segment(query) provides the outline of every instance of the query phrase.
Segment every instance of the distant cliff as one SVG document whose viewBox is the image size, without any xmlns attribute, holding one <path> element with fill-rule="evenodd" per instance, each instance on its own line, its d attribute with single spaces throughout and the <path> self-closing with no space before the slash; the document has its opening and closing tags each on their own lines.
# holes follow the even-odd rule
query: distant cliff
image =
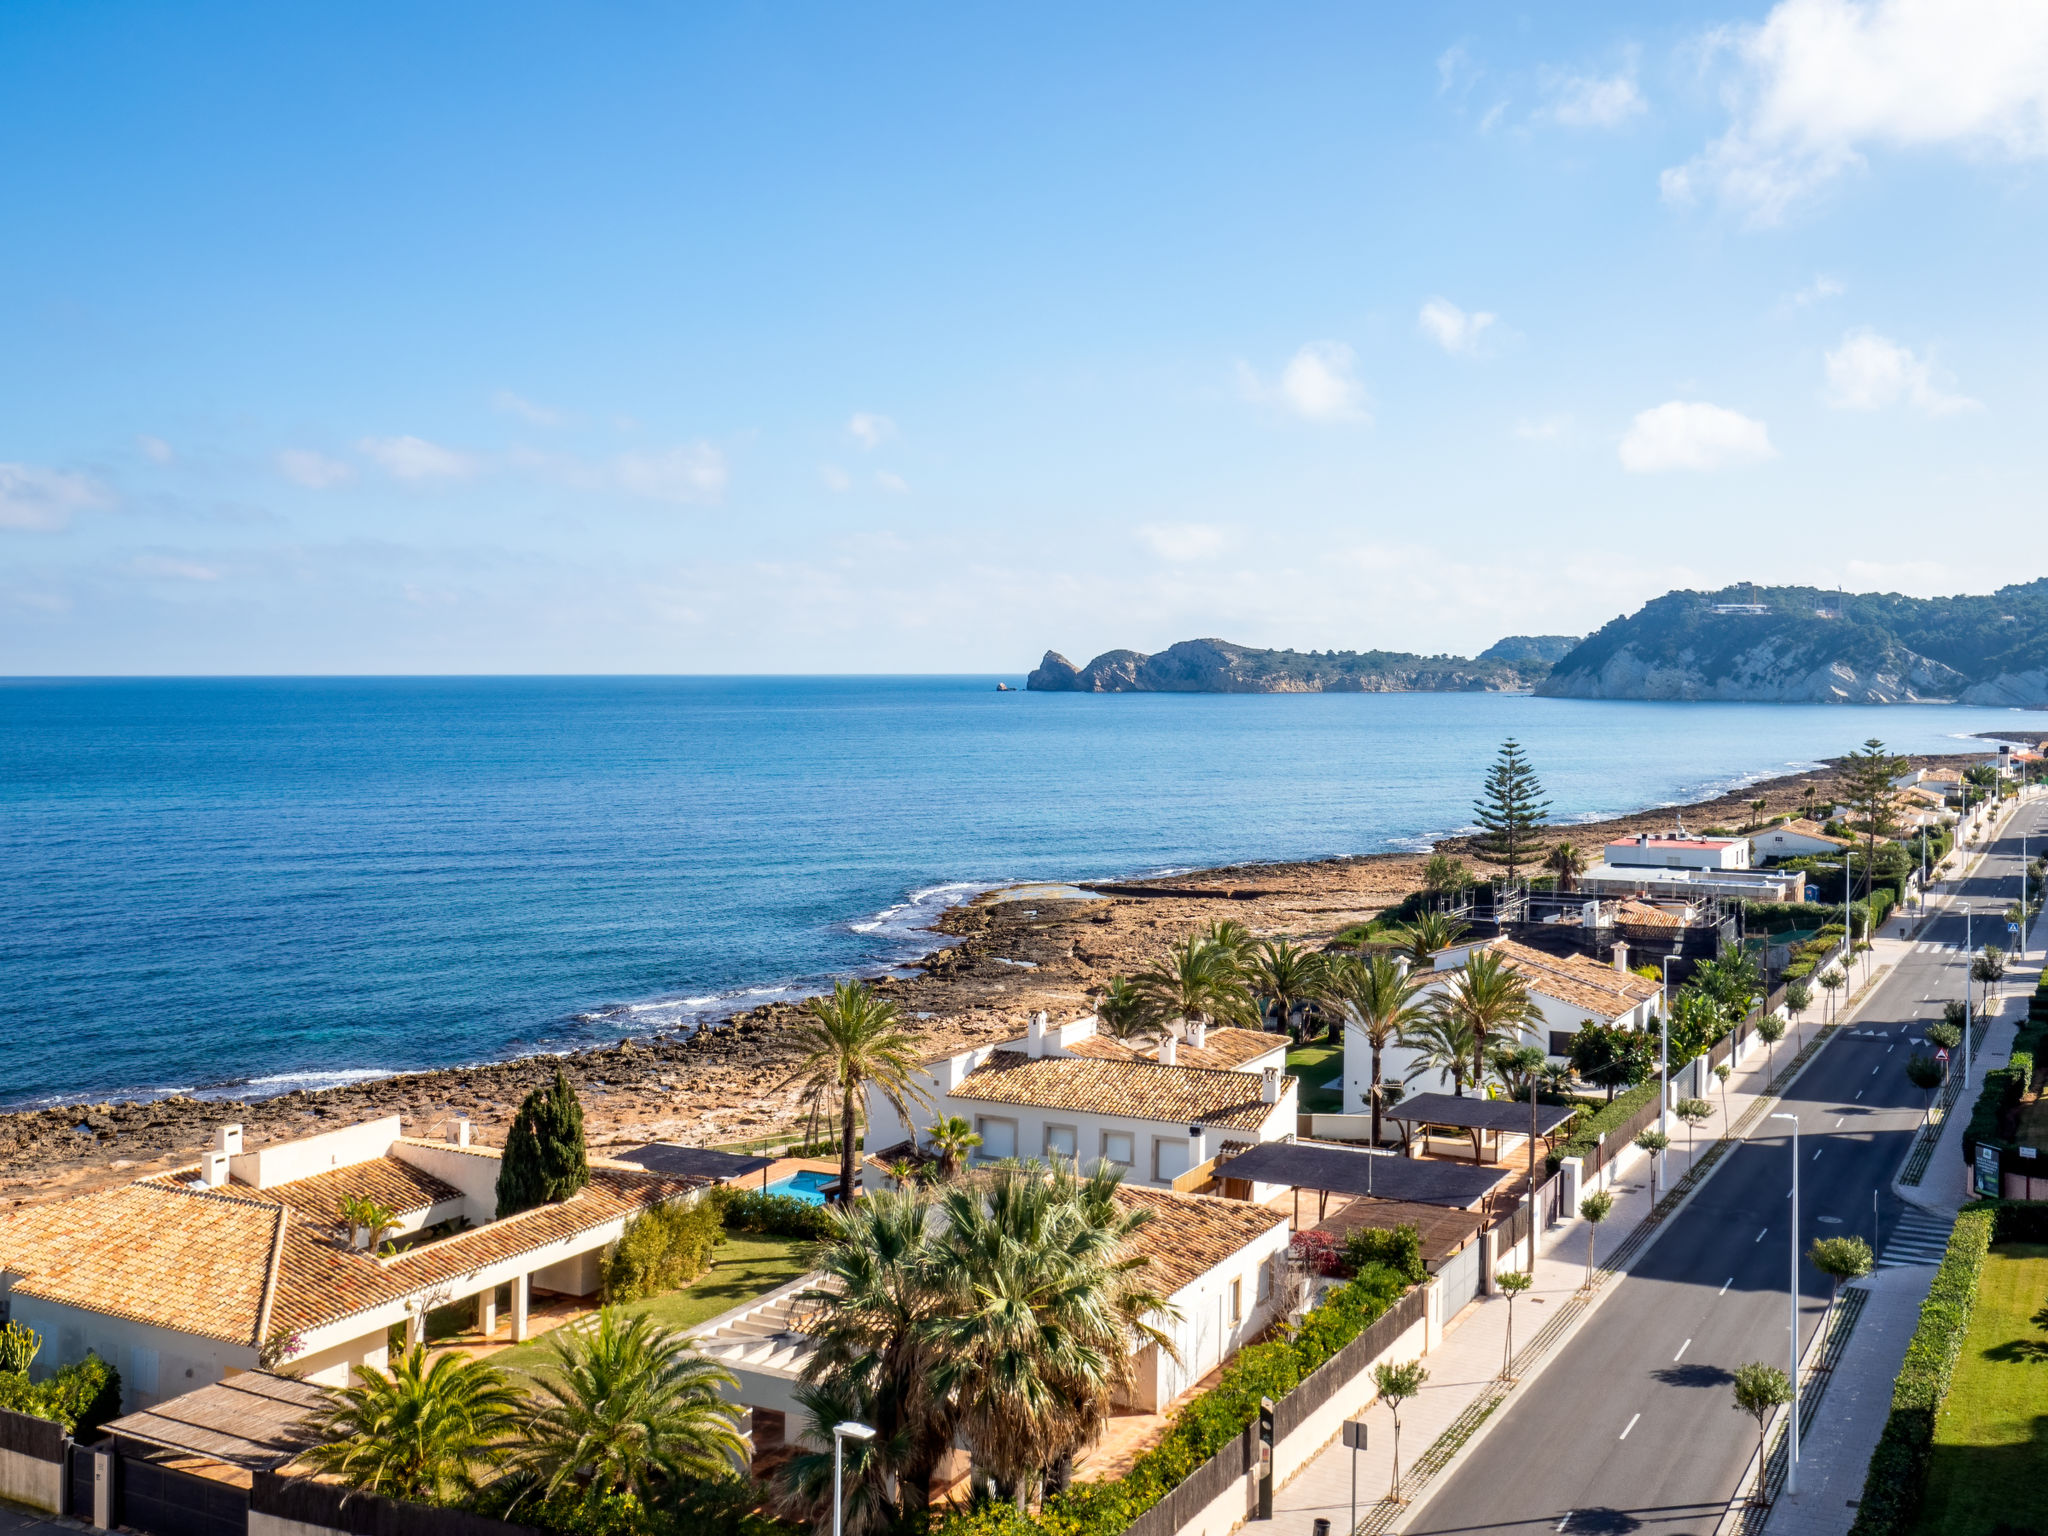
<svg viewBox="0 0 2048 1536">
<path fill-rule="evenodd" d="M 1712 593 L 1677 591 L 1649 602 L 1636 615 L 1616 619 L 1563 656 L 1535 691 L 1548 697 L 1789 702 L 1896 703 L 1959 701 L 1973 704 L 2048 707 L 2048 578 L 1979 596 L 1921 599 L 1892 594 L 1845 594 L 1804 587 L 1735 587 Z"/>
<path fill-rule="evenodd" d="M 1529 688 L 1549 673 L 1549 663 L 1539 657 L 1543 647 L 1555 647 L 1561 655 L 1576 643 L 1567 637 L 1514 637 L 1477 659 L 1392 652 L 1304 652 L 1248 648 L 1213 638 L 1179 642 L 1154 655 L 1127 650 L 1107 651 L 1080 668 L 1052 650 L 1029 676 L 1026 688 L 1038 691 L 1126 692 L 1141 691 L 1240 693 L 1322 692 L 1511 691 Z M 1494 656 L 1503 646 L 1521 647 L 1511 656 Z"/>
</svg>

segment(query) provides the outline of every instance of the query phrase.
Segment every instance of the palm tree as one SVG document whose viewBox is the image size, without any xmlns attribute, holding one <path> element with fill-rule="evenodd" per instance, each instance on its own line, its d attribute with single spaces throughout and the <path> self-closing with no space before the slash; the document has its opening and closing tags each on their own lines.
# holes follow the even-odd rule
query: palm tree
<svg viewBox="0 0 2048 1536">
<path fill-rule="evenodd" d="M 968 1120 L 960 1116 L 944 1116 L 935 1121 L 926 1132 L 926 1148 L 939 1159 L 939 1176 L 941 1180 L 950 1180 L 957 1174 L 962 1158 L 983 1142 Z"/>
<path fill-rule="evenodd" d="M 1171 1350 L 1171 1341 L 1149 1318 L 1172 1319 L 1175 1309 L 1144 1285 L 1136 1272 L 1147 1260 L 1129 1254 L 1127 1243 L 1149 1212 L 1121 1210 L 1113 1198 L 1116 1176 L 1103 1168 L 1086 1180 L 1065 1171 L 1002 1166 L 973 1188 L 955 1188 L 939 1202 L 945 1230 L 933 1245 L 933 1274 L 941 1294 L 939 1308 L 918 1330 L 933 1356 L 927 1379 L 931 1392 L 955 1405 L 975 1463 L 1022 1512 L 1036 1485 L 1049 1470 L 1058 1483 L 1076 1450 L 1096 1433 L 1137 1349 L 1150 1341 Z"/>
<path fill-rule="evenodd" d="M 813 1443 L 830 1446 L 832 1426 L 851 1417 L 878 1430 L 853 1467 L 849 1504 L 866 1511 L 880 1529 L 917 1521 L 927 1506 L 930 1479 L 954 1434 L 948 1403 L 929 1389 L 931 1354 L 923 1329 L 944 1300 L 932 1273 L 931 1248 L 937 1232 L 932 1199 L 918 1192 L 883 1193 L 831 1214 L 830 1227 L 813 1260 L 819 1283 L 798 1295 L 799 1304 L 816 1310 L 804 1329 L 818 1344 L 804 1371 L 813 1400 L 799 1398 L 817 1419 Z M 792 1461 L 784 1476 L 806 1518 L 824 1507 L 830 1489 L 831 1455 L 818 1453 Z M 866 1529 L 866 1515 L 848 1528 Z"/>
<path fill-rule="evenodd" d="M 1148 1028 L 1153 1022 L 1152 1009 L 1144 993 L 1125 976 L 1117 975 L 1112 977 L 1097 1001 L 1095 1011 L 1099 1023 L 1108 1034 L 1119 1040 L 1129 1040 Z"/>
<path fill-rule="evenodd" d="M 1575 889 L 1578 877 L 1584 873 L 1587 867 L 1586 856 L 1568 841 L 1561 841 L 1552 848 L 1545 861 L 1545 867 L 1557 877 L 1557 889 L 1561 892 L 1568 892 Z"/>
<path fill-rule="evenodd" d="M 1323 955 L 1282 940 L 1265 940 L 1256 947 L 1246 973 L 1254 992 L 1272 1000 L 1281 1031 L 1293 1036 L 1293 1015 L 1299 1006 L 1322 997 L 1326 989 L 1326 969 Z"/>
<path fill-rule="evenodd" d="M 662 1484 L 719 1476 L 745 1464 L 747 1452 L 736 1430 L 737 1409 L 720 1395 L 720 1387 L 737 1387 L 736 1377 L 695 1352 L 683 1334 L 662 1329 L 648 1314 L 601 1308 L 594 1326 L 558 1329 L 548 1337 L 550 1359 L 536 1378 L 539 1407 L 528 1430 L 527 1464 L 549 1497 L 574 1484 L 598 1491 L 630 1492 L 646 1502 Z"/>
<path fill-rule="evenodd" d="M 1239 967 L 1228 950 L 1197 935 L 1174 944 L 1161 964 L 1138 974 L 1136 985 L 1160 1018 L 1190 1021 L 1225 1022 L 1250 1025 L 1255 1017 Z"/>
<path fill-rule="evenodd" d="M 840 1202 L 850 1204 L 854 1197 L 856 1102 L 868 1083 L 880 1089 L 907 1125 L 911 1120 L 908 1103 L 929 1104 L 929 1094 L 916 1080 L 920 1064 L 914 1039 L 901 1028 L 895 1005 L 879 997 L 867 982 L 838 982 L 829 996 L 809 998 L 804 1005 L 805 1014 L 791 1030 L 791 1039 L 803 1056 L 797 1070 L 782 1086 L 799 1082 L 814 1111 L 837 1098 L 841 1115 Z"/>
<path fill-rule="evenodd" d="M 1254 945 L 1253 937 L 1245 925 L 1233 919 L 1223 919 L 1211 922 L 1200 938 L 1205 942 L 1225 952 L 1241 970 L 1249 965 Z"/>
<path fill-rule="evenodd" d="M 1420 914 L 1404 926 L 1391 930 L 1387 936 L 1404 949 L 1418 968 L 1429 966 L 1433 954 L 1456 943 L 1467 930 L 1468 925 L 1441 912 L 1432 911 Z"/>
<path fill-rule="evenodd" d="M 1484 1081 L 1486 1053 L 1496 1042 L 1511 1043 L 1525 1025 L 1540 1023 L 1542 1016 L 1523 977 L 1494 952 L 1482 951 L 1468 954 L 1464 965 L 1449 973 L 1442 1006 L 1465 1022 L 1472 1035 L 1472 1063 L 1470 1080 L 1476 1086 Z"/>
<path fill-rule="evenodd" d="M 1765 810 L 1767 809 L 1768 801 L 1766 797 L 1759 797 L 1749 802 L 1753 817 L 1752 826 L 1761 826 Z"/>
<path fill-rule="evenodd" d="M 415 1345 L 392 1361 L 388 1372 L 366 1363 L 355 1368 L 360 1381 L 351 1387 L 327 1389 L 328 1403 L 311 1417 L 311 1428 L 322 1439 L 300 1458 L 314 1470 L 334 1476 L 351 1488 L 409 1502 L 440 1502 L 478 1486 L 478 1472 L 503 1465 L 526 1415 L 526 1398 L 503 1372 L 485 1362 L 446 1352 L 430 1359 L 424 1345 Z"/>
<path fill-rule="evenodd" d="M 1340 1006 L 1349 1025 L 1359 1030 L 1371 1050 L 1371 1143 L 1377 1147 L 1381 1141 L 1383 1096 L 1382 1060 L 1383 1050 L 1425 1019 L 1426 1010 L 1417 1000 L 1425 982 L 1391 957 L 1384 955 L 1340 959 L 1330 964 L 1328 982 L 1329 997 Z"/>
<path fill-rule="evenodd" d="M 1417 1021 L 1402 1030 L 1399 1043 L 1417 1052 L 1403 1084 L 1431 1072 L 1450 1077 L 1454 1096 L 1462 1097 L 1471 1062 L 1473 1037 L 1469 1024 L 1443 1006 L 1439 998 Z"/>
</svg>

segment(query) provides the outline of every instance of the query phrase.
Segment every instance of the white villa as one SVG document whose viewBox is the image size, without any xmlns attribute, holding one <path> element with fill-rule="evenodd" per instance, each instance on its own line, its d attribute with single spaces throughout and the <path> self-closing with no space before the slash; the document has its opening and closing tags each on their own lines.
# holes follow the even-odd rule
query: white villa
<svg viewBox="0 0 2048 1536">
<path fill-rule="evenodd" d="M 422 1339 L 428 1311 L 472 1299 L 480 1329 L 495 1335 L 499 1292 L 507 1293 L 511 1339 L 525 1339 L 530 1298 L 535 1290 L 587 1296 L 598 1289 L 598 1255 L 644 1209 L 696 1196 L 712 1180 L 659 1174 L 593 1157 L 589 1185 L 567 1200 L 495 1220 L 500 1150 L 470 1143 L 468 1121 L 458 1119 L 447 1141 L 405 1137 L 396 1115 L 244 1152 L 240 1125 L 225 1126 L 201 1164 L 77 1198 L 0 1213 L 0 1314 L 35 1329 L 46 1340 L 38 1368 L 54 1368 L 96 1353 L 120 1371 L 126 1413 L 259 1366 L 267 1346 L 296 1345 L 278 1364 L 317 1384 L 346 1385 L 356 1366 L 386 1364 L 388 1330 L 402 1324 L 410 1341 Z M 400 1251 L 382 1257 L 338 1218 L 340 1202 L 350 1196 L 370 1199 L 398 1215 L 390 1234 Z M 446 1223 L 446 1235 L 419 1237 Z"/>
<path fill-rule="evenodd" d="M 1617 944 L 1612 966 L 1579 955 L 1557 956 L 1505 938 L 1477 939 L 1438 952 L 1433 958 L 1435 977 L 1425 989 L 1423 1002 L 1441 992 L 1451 972 L 1462 966 L 1469 954 L 1482 951 L 1496 954 L 1523 978 L 1543 1019 L 1527 1027 L 1516 1044 L 1539 1046 L 1551 1060 L 1569 1056 L 1571 1036 L 1588 1021 L 1633 1030 L 1653 1027 L 1660 985 L 1627 970 L 1627 944 Z M 1371 1047 L 1360 1028 L 1347 1022 L 1344 1055 L 1344 1112 L 1349 1115 L 1370 1114 Z M 1417 1051 L 1392 1043 L 1381 1054 L 1382 1081 L 1402 1082 L 1417 1063 Z M 1448 1075 L 1425 1070 L 1408 1084 L 1409 1093 L 1454 1091 Z"/>
<path fill-rule="evenodd" d="M 1849 839 L 1836 837 L 1826 832 L 1824 827 L 1810 820 L 1795 819 L 1758 833 L 1752 841 L 1758 858 L 1781 858 L 1803 856 L 1835 856 L 1856 845 Z"/>
<path fill-rule="evenodd" d="M 1184 1040 L 1171 1034 L 1149 1053 L 1099 1035 L 1093 1015 L 1051 1028 L 1038 1013 L 1023 1040 L 979 1046 L 928 1061 L 918 1077 L 929 1104 L 913 1107 L 913 1124 L 907 1124 L 872 1083 L 865 1096 L 869 1146 L 884 1148 L 923 1139 L 934 1119 L 964 1116 L 983 1140 L 974 1155 L 979 1162 L 1013 1158 L 1073 1161 L 1085 1171 L 1103 1159 L 1121 1169 L 1128 1185 L 1187 1189 L 1206 1181 L 1211 1164 L 1224 1152 L 1296 1134 L 1298 1083 L 1284 1071 L 1286 1037 L 1245 1030 L 1191 1028 Z M 865 1185 L 878 1188 L 886 1176 L 875 1164 L 876 1153 L 862 1170 Z M 1252 1192 L 1261 1202 L 1280 1192 L 1276 1187 Z"/>
<path fill-rule="evenodd" d="M 1750 840 L 1743 838 L 1692 838 L 1684 835 L 1643 835 L 1606 844 L 1603 862 L 1586 870 L 1577 883 L 1580 889 L 1592 896 L 1622 896 L 1639 893 L 1658 898 L 1682 900 L 1718 896 L 1777 902 L 1803 900 L 1806 878 L 1797 872 L 1757 871 L 1750 868 Z"/>
</svg>

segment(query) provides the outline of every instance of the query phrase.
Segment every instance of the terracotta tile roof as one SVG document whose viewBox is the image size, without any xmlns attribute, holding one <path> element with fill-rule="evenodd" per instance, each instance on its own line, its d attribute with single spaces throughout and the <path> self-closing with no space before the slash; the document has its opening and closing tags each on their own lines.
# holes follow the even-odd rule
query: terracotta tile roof
<svg viewBox="0 0 2048 1536">
<path fill-rule="evenodd" d="M 1098 1035 L 1069 1043 L 1063 1048 L 1070 1057 L 1114 1061 L 1141 1059 L 1141 1052 L 1139 1047 L 1111 1037 Z"/>
<path fill-rule="evenodd" d="M 1269 1119 L 1279 1106 L 1262 1102 L 1262 1077 L 1249 1073 L 1130 1060 L 1122 1061 L 1047 1058 L 1034 1060 L 1020 1052 L 998 1050 L 951 1091 L 954 1098 L 1151 1120 L 1257 1129 Z"/>
<path fill-rule="evenodd" d="M 1658 984 L 1583 956 L 1556 956 L 1504 938 L 1488 946 L 1521 974 L 1531 989 L 1573 1007 L 1585 1009 L 1603 1019 L 1612 1019 L 1661 993 Z"/>
<path fill-rule="evenodd" d="M 1681 916 L 1644 902 L 1623 900 L 1612 904 L 1611 913 L 1613 921 L 1618 925 L 1644 929 L 1678 930 L 1686 926 Z"/>
<path fill-rule="evenodd" d="M 1284 1035 L 1232 1027 L 1208 1029 L 1204 1046 L 1198 1049 L 1182 1039 L 1177 1049 L 1177 1065 L 1233 1071 L 1268 1053 L 1284 1050 L 1289 1041 Z M 1157 1060 L 1157 1043 L 1138 1045 L 1099 1035 L 1069 1044 L 1065 1049 L 1069 1056 L 1110 1061 Z"/>
<path fill-rule="evenodd" d="M 1289 1224 L 1288 1214 L 1245 1201 L 1119 1185 L 1115 1197 L 1121 1207 L 1149 1211 L 1150 1219 L 1135 1233 L 1131 1250 L 1149 1260 L 1143 1276 L 1157 1292 L 1169 1297 L 1262 1236 Z"/>
<path fill-rule="evenodd" d="M 340 1201 L 346 1196 L 366 1197 L 400 1216 L 420 1212 L 434 1205 L 462 1199 L 462 1191 L 400 1159 L 388 1156 L 338 1168 L 266 1189 L 232 1188 L 252 1198 L 289 1206 L 297 1217 L 314 1224 L 337 1224 Z"/>
<path fill-rule="evenodd" d="M 1837 847 L 1846 847 L 1850 845 L 1850 839 L 1837 837 L 1827 832 L 1823 825 L 1804 818 L 1797 818 L 1767 831 L 1782 831 L 1825 842 Z"/>
</svg>

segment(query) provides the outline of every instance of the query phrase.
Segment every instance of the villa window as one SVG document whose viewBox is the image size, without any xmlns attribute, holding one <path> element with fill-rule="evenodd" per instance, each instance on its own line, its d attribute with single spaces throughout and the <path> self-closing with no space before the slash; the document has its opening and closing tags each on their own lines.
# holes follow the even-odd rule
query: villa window
<svg viewBox="0 0 2048 1536">
<path fill-rule="evenodd" d="M 1240 1323 L 1243 1318 L 1242 1295 L 1242 1277 L 1231 1279 L 1230 1286 L 1230 1305 L 1229 1316 L 1232 1324 Z"/>
<path fill-rule="evenodd" d="M 1190 1168 L 1188 1141 L 1182 1137 L 1154 1137 L 1152 1179 L 1159 1183 L 1169 1183 Z"/>
<path fill-rule="evenodd" d="M 1101 1155 L 1104 1160 L 1125 1169 L 1131 1168 L 1134 1164 L 1134 1138 L 1130 1132 L 1106 1131 L 1102 1133 Z"/>
<path fill-rule="evenodd" d="M 1044 1153 L 1047 1161 L 1058 1161 L 1071 1164 L 1076 1160 L 1078 1153 L 1078 1136 L 1075 1126 L 1047 1125 L 1044 1131 Z"/>
<path fill-rule="evenodd" d="M 1017 1122 L 1013 1119 L 977 1117 L 976 1130 L 983 1140 L 976 1155 L 983 1160 L 1001 1160 L 1014 1158 L 1017 1154 Z"/>
<path fill-rule="evenodd" d="M 1270 1260 L 1261 1264 L 1257 1270 L 1258 1284 L 1258 1301 L 1263 1302 L 1269 1300 L 1272 1294 L 1274 1261 Z"/>
</svg>

